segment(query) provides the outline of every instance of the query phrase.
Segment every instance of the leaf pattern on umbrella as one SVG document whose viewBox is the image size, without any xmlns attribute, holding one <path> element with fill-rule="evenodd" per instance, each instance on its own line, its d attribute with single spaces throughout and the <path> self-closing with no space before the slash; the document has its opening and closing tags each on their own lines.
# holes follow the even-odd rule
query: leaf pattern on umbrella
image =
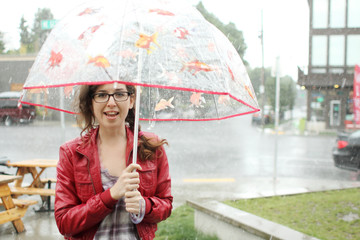
<svg viewBox="0 0 360 240">
<path fill-rule="evenodd" d="M 157 13 L 158 15 L 171 16 L 175 16 L 175 14 L 169 11 L 164 10 L 160 9 L 149 9 L 149 13 Z"/>
<path fill-rule="evenodd" d="M 90 35 L 96 32 L 100 27 L 104 25 L 104 23 L 101 23 L 101 24 L 93 26 L 92 26 L 87 29 L 82 33 L 80 35 L 78 38 L 78 40 L 84 40 L 82 39 L 86 38 L 87 35 Z"/>
<path fill-rule="evenodd" d="M 191 95 L 190 100 L 191 104 L 190 107 L 194 106 L 198 108 L 200 107 L 203 108 L 204 106 L 203 107 L 202 103 L 206 103 L 205 99 L 202 95 L 204 94 L 199 92 L 195 92 Z"/>
<path fill-rule="evenodd" d="M 50 63 L 50 67 L 52 68 L 56 66 L 59 66 L 61 62 L 63 59 L 63 55 L 59 52 L 51 51 L 51 54 L 48 62 Z"/>
<path fill-rule="evenodd" d="M 161 99 L 157 105 L 156 104 L 155 111 L 160 111 L 168 108 L 168 107 L 172 108 L 176 108 L 172 105 L 172 101 L 174 100 L 174 97 L 171 97 L 169 100 Z"/>
<path fill-rule="evenodd" d="M 163 119 L 184 120 L 197 118 L 216 119 L 259 111 L 257 100 L 245 67 L 235 49 L 226 37 L 215 27 L 206 21 L 196 9 L 181 2 L 157 0 L 138 1 L 126 0 L 104 0 L 102 1 L 90 1 L 72 11 L 56 24 L 38 55 L 24 85 L 24 93 L 23 102 L 45 105 L 53 109 L 59 109 L 68 112 L 73 111 L 71 101 L 76 97 L 78 85 L 108 83 L 118 82 L 152 88 L 145 90 L 142 99 L 149 101 L 142 105 L 143 112 L 142 119 Z M 59 97 L 65 97 L 64 107 L 59 106 Z M 37 91 L 36 88 L 49 90 L 50 94 L 47 99 L 47 91 Z M 39 97 L 25 94 L 36 91 Z M 58 92 L 57 87 L 64 88 Z"/>
<path fill-rule="evenodd" d="M 186 28 L 182 27 L 177 27 L 176 29 L 175 27 L 174 34 L 175 36 L 180 39 L 187 39 L 187 35 L 189 35 L 189 31 Z"/>
<path fill-rule="evenodd" d="M 200 71 L 204 71 L 206 72 L 213 71 L 214 69 L 205 63 L 199 61 L 199 60 L 195 60 L 190 62 L 184 63 L 184 64 L 181 70 L 182 71 L 186 70 L 187 69 L 193 76 Z M 193 71 L 195 72 L 192 72 Z"/>
<path fill-rule="evenodd" d="M 145 34 L 140 33 L 139 35 L 139 39 L 136 41 L 135 46 L 139 48 L 143 48 L 146 49 L 148 54 L 150 54 L 155 48 L 156 47 L 149 45 L 152 43 L 156 44 L 158 47 L 162 47 L 158 44 L 157 40 L 158 32 L 155 32 L 153 35 L 149 36 Z"/>
<path fill-rule="evenodd" d="M 92 63 L 96 66 L 104 68 L 106 68 L 110 66 L 110 62 L 105 57 L 101 55 L 99 55 L 95 57 L 89 57 L 89 61 L 88 62 L 89 64 Z"/>
<path fill-rule="evenodd" d="M 95 13 L 99 12 L 100 9 L 98 9 L 86 8 L 86 9 L 79 13 L 78 16 L 89 15 L 95 14 Z"/>
</svg>

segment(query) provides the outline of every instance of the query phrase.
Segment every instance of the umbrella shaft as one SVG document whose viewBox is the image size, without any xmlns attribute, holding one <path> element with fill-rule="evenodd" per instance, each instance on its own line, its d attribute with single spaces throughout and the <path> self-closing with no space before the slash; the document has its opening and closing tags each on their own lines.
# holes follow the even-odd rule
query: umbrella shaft
<svg viewBox="0 0 360 240">
<path fill-rule="evenodd" d="M 134 134 L 133 151 L 133 158 L 132 163 L 136 163 L 137 161 L 137 156 L 138 136 L 139 122 L 139 118 L 140 100 L 140 86 L 138 86 L 136 90 L 136 95 L 135 112 L 134 130 Z"/>
</svg>

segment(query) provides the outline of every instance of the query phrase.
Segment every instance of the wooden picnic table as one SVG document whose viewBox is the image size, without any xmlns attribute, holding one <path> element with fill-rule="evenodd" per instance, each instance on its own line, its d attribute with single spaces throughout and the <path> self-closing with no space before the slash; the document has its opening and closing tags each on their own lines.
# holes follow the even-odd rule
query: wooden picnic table
<svg viewBox="0 0 360 240">
<path fill-rule="evenodd" d="M 40 195 L 42 199 L 43 204 L 47 198 L 48 207 L 48 211 L 50 211 L 50 196 L 55 196 L 55 189 L 50 188 L 52 182 L 56 182 L 56 179 L 48 180 L 41 179 L 40 177 L 45 170 L 50 167 L 56 167 L 58 160 L 52 159 L 32 159 L 28 160 L 14 162 L 10 162 L 7 164 L 9 167 L 13 167 L 17 168 L 16 176 L 21 176 L 21 178 L 15 180 L 14 187 L 11 187 L 11 191 L 13 195 Z M 32 177 L 32 183 L 28 186 L 23 186 L 23 181 L 24 175 L 30 173 Z M 49 182 L 48 189 L 44 188 L 47 181 Z M 39 172 L 37 168 L 41 168 Z"/>
<path fill-rule="evenodd" d="M 11 221 L 13 225 L 18 233 L 25 231 L 24 225 L 21 219 L 25 214 L 27 210 L 28 206 L 32 205 L 37 203 L 37 201 L 21 199 L 12 199 L 10 188 L 8 184 L 21 178 L 21 176 L 0 175 L 0 192 L 1 204 L 4 206 L 5 210 L 0 212 L 0 224 L 6 223 Z"/>
<path fill-rule="evenodd" d="M 46 168 L 52 167 L 56 167 L 58 160 L 52 159 L 29 159 L 31 160 L 27 160 L 15 162 L 11 162 L 7 163 L 8 166 L 17 168 L 17 172 L 16 175 L 24 177 L 25 174 L 30 173 L 32 174 L 33 180 L 29 187 L 43 188 L 45 183 L 41 182 L 40 175 L 44 172 Z M 22 187 L 22 184 L 23 178 L 22 178 L 15 181 L 15 187 Z M 37 167 L 41 168 L 40 172 L 38 172 Z"/>
</svg>

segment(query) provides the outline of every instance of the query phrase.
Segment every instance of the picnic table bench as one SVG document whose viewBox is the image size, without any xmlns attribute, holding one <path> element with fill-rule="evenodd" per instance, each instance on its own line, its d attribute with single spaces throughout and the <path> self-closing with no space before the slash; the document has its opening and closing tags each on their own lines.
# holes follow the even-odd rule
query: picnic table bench
<svg viewBox="0 0 360 240">
<path fill-rule="evenodd" d="M 25 214 L 29 206 L 37 203 L 38 202 L 33 200 L 19 199 L 12 199 L 10 188 L 7 184 L 21 178 L 20 176 L 0 175 L 0 191 L 1 205 L 6 209 L 0 212 L 0 224 L 6 223 L 11 221 L 13 225 L 18 233 L 25 231 L 24 225 L 21 219 Z"/>
<path fill-rule="evenodd" d="M 52 167 L 56 167 L 58 160 L 50 159 L 31 159 L 17 162 L 11 162 L 7 163 L 8 166 L 17 168 L 16 176 L 21 176 L 22 178 L 16 180 L 14 186 L 10 188 L 12 195 L 16 196 L 23 195 L 37 195 L 41 196 L 43 203 L 47 202 L 47 210 L 43 208 L 39 211 L 48 211 L 52 211 L 50 206 L 51 200 L 50 196 L 55 196 L 55 189 L 51 189 L 51 183 L 56 183 L 56 179 L 52 178 L 43 178 L 45 179 L 40 178 L 41 174 L 43 173 L 46 168 Z M 33 180 L 29 186 L 23 186 L 22 181 L 23 183 L 23 177 L 30 172 Z M 47 182 L 49 188 L 45 188 Z M 40 167 L 40 171 L 36 170 Z"/>
</svg>

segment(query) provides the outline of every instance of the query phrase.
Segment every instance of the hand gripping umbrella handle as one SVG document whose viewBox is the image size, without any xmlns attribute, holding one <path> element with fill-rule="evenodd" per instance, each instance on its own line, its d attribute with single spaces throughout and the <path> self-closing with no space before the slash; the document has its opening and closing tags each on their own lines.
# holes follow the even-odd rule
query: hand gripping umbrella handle
<svg viewBox="0 0 360 240">
<path fill-rule="evenodd" d="M 130 218 L 133 223 L 136 224 L 140 223 L 143 219 L 145 215 L 145 201 L 144 199 L 140 199 L 139 202 L 139 212 L 138 214 L 130 213 Z"/>
<path fill-rule="evenodd" d="M 133 158 L 132 162 L 135 163 L 137 162 L 137 155 L 138 135 L 139 116 L 140 100 L 140 87 L 138 86 L 136 93 L 135 115 L 134 130 L 134 134 L 133 153 Z M 136 224 L 140 223 L 143 219 L 145 215 L 145 200 L 140 198 L 139 203 L 139 212 L 138 214 L 130 213 L 130 218 L 133 223 Z"/>
</svg>

